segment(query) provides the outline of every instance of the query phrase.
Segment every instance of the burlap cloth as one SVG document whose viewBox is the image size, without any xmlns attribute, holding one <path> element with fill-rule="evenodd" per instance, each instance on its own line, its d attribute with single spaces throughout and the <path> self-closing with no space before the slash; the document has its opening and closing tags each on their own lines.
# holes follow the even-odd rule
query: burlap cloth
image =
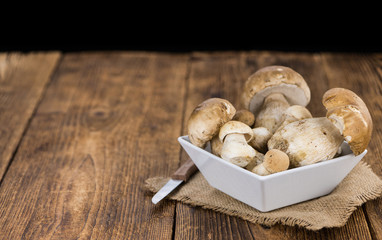
<svg viewBox="0 0 382 240">
<path fill-rule="evenodd" d="M 239 217 L 250 222 L 262 224 L 270 226 L 278 223 L 293 226 L 297 225 L 312 230 L 318 230 L 322 228 L 339 227 L 345 225 L 349 217 L 357 208 L 367 201 L 379 197 L 382 192 L 382 181 L 370 168 L 366 163 L 360 162 L 336 188 L 333 192 L 325 196 L 272 211 L 263 213 L 215 189 L 209 185 L 200 172 L 198 172 L 187 182 L 170 194 L 167 198 L 183 202 L 191 205 L 213 210 L 233 216 Z M 170 179 L 161 177 L 146 179 L 146 186 L 151 192 L 156 192 Z"/>
</svg>

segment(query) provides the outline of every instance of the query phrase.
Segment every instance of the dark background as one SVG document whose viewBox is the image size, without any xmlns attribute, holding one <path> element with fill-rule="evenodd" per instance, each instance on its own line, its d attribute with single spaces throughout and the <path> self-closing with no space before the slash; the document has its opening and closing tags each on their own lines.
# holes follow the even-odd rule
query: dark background
<svg viewBox="0 0 382 240">
<path fill-rule="evenodd" d="M 94 51 L 148 51 L 171 52 L 177 52 L 208 51 L 240 51 L 259 50 L 282 51 L 307 52 L 382 52 L 382 44 L 334 44 L 268 44 L 264 43 L 254 44 L 180 44 L 176 43 L 170 44 L 141 44 L 136 44 L 56 44 L 43 44 L 25 45 L 0 44 L 0 52 L 17 51 L 25 52 L 34 51 L 44 51 L 59 50 L 63 52 Z"/>
</svg>

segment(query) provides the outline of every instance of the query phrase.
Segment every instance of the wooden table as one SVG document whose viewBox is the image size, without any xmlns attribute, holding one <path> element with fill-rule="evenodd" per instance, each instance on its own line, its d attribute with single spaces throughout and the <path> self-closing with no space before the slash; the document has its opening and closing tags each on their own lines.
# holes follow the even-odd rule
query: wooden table
<svg viewBox="0 0 382 240">
<path fill-rule="evenodd" d="M 370 201 L 357 209 L 344 227 L 314 232 L 299 228 L 280 225 L 269 227 L 249 223 L 241 219 L 171 201 L 165 201 L 156 206 L 151 203 L 152 194 L 143 188 L 145 179 L 155 176 L 168 176 L 187 158 L 177 141 L 177 137 L 186 133 L 185 124 L 190 113 L 197 104 L 210 97 L 228 98 L 235 106 L 240 106 L 239 95 L 244 80 L 252 73 L 263 66 L 276 64 L 290 66 L 304 76 L 312 91 L 312 99 L 308 107 L 314 116 L 324 116 L 325 112 L 320 99 L 326 90 L 333 87 L 349 88 L 361 96 L 369 107 L 374 121 L 374 132 L 365 161 L 370 164 L 374 172 L 382 177 L 382 54 L 320 53 L 298 53 L 254 51 L 250 52 L 228 52 L 177 54 L 133 52 L 62 53 L 58 52 L 30 53 L 0 53 L 0 239 L 232 239 L 382 239 L 382 198 Z"/>
</svg>

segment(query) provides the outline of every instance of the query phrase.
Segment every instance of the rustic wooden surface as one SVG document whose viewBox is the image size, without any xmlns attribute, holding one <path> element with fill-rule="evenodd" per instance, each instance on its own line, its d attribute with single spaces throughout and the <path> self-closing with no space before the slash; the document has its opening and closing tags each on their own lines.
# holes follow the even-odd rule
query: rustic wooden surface
<svg viewBox="0 0 382 240">
<path fill-rule="evenodd" d="M 144 179 L 155 176 L 170 176 L 187 157 L 177 142 L 177 137 L 185 133 L 185 124 L 192 109 L 200 102 L 210 97 L 228 98 L 235 106 L 240 107 L 239 92 L 245 79 L 258 68 L 273 64 L 290 66 L 303 75 L 312 90 L 312 99 L 308 107 L 314 116 L 323 116 L 325 111 L 321 103 L 322 94 L 328 89 L 334 87 L 346 87 L 359 94 L 366 101 L 374 121 L 374 130 L 368 153 L 364 160 L 371 165 L 375 173 L 382 177 L 382 54 L 326 53 L 253 52 L 186 53 L 179 54 L 128 52 L 60 53 L 56 52 L 36 53 L 0 53 L 0 239 L 236 239 L 382 239 L 382 198 L 370 201 L 357 209 L 344 227 L 314 232 L 299 228 L 280 225 L 266 227 L 212 211 L 169 201 L 164 201 L 156 206 L 151 203 L 152 194 L 144 189 Z"/>
</svg>

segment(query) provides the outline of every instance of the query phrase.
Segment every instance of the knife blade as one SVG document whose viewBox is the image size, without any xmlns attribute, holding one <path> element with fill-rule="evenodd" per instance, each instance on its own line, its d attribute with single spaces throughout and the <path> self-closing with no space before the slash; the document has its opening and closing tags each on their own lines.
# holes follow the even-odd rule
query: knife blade
<svg viewBox="0 0 382 240">
<path fill-rule="evenodd" d="M 196 166 L 191 159 L 189 159 L 180 167 L 179 167 L 171 177 L 171 179 L 153 196 L 152 201 L 153 204 L 156 204 L 164 198 L 175 189 L 183 182 L 185 182 L 196 172 L 197 168 Z"/>
</svg>

